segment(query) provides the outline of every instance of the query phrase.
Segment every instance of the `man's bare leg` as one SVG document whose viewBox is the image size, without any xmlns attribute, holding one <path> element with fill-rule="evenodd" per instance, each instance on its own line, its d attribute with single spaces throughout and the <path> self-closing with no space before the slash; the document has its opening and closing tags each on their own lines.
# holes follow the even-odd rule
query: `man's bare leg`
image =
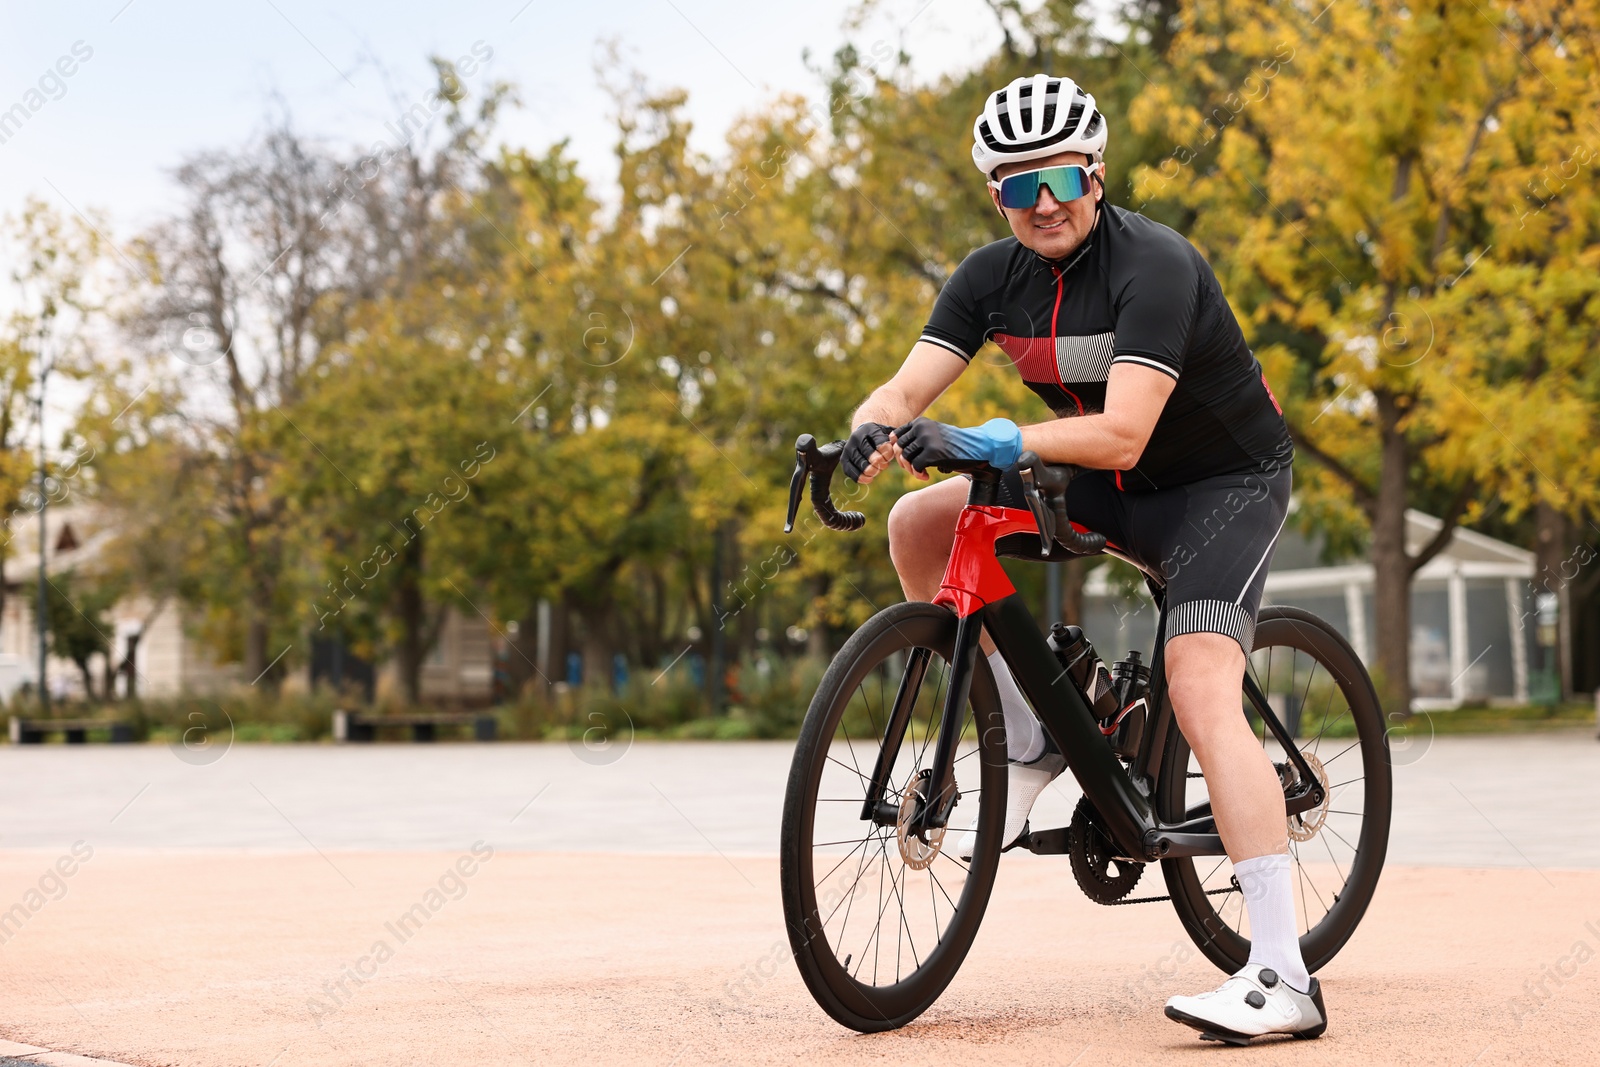
<svg viewBox="0 0 1600 1067">
<path fill-rule="evenodd" d="M 931 601 L 937 593 L 954 545 L 956 521 L 966 502 L 970 484 L 965 478 L 952 478 L 902 496 L 891 511 L 888 522 L 891 555 L 907 601 Z M 990 665 L 1000 692 L 1007 725 L 1008 756 L 1017 761 L 1036 761 L 1045 751 L 1044 732 L 986 631 L 980 635 L 980 645 Z M 1032 801 L 1024 787 L 1019 785 L 1024 820 Z M 1044 785 L 1061 770 L 1053 764 L 1041 770 Z"/>
<path fill-rule="evenodd" d="M 1250 962 L 1266 965 L 1299 990 L 1310 983 L 1299 948 L 1282 787 L 1271 760 L 1243 714 L 1240 699 L 1245 656 L 1238 642 L 1222 634 L 1193 633 L 1173 637 L 1164 648 L 1169 691 L 1178 722 L 1206 776 L 1207 788 L 1218 829 L 1239 878 L 1251 919 L 1252 947 Z"/>
</svg>

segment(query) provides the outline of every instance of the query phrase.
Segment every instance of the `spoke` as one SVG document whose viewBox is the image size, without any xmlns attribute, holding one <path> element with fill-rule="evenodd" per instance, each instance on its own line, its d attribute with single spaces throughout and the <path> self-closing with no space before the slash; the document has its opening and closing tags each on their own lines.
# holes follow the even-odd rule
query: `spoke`
<svg viewBox="0 0 1600 1067">
<path fill-rule="evenodd" d="M 1320 743 L 1328 727 L 1342 720 L 1351 710 L 1347 703 L 1340 715 L 1331 719 L 1327 718 L 1327 707 L 1325 703 L 1323 714 L 1323 724 L 1318 735 L 1313 741 L 1310 747 L 1313 754 L 1320 751 Z M 1332 695 L 1331 692 L 1326 703 L 1331 705 Z"/>
<path fill-rule="evenodd" d="M 870 701 L 867 704 L 867 710 L 869 717 L 869 722 L 873 729 L 874 736 L 882 738 L 884 732 L 884 728 L 880 728 L 870 706 Z M 888 714 L 886 710 L 886 719 Z"/>
<path fill-rule="evenodd" d="M 1358 735 L 1358 738 L 1348 746 L 1333 757 L 1327 760 L 1322 761 L 1325 768 L 1334 761 L 1354 748 L 1361 744 L 1361 740 Z"/>
<path fill-rule="evenodd" d="M 909 927 L 903 890 L 898 884 L 896 879 L 891 878 L 891 887 L 900 906 L 900 923 L 897 930 L 896 967 L 896 981 L 900 980 L 901 954 L 900 956 L 901 934 L 903 930 L 910 945 L 916 967 L 920 969 L 920 962 Z M 908 880 L 910 868 L 902 865 L 900 875 Z"/>
<path fill-rule="evenodd" d="M 866 863 L 870 853 L 870 849 L 863 852 L 858 864 L 856 875 L 844 899 L 840 904 L 846 904 L 845 913 L 838 936 L 838 943 L 841 948 L 844 943 L 844 939 L 853 905 L 856 889 L 865 872 Z M 834 910 L 824 922 L 822 927 L 825 933 L 827 921 L 831 921 L 832 915 L 837 913 L 839 905 L 835 904 Z"/>
<path fill-rule="evenodd" d="M 892 893 L 887 896 L 883 895 L 883 878 L 885 870 L 889 872 L 892 886 L 893 873 L 888 856 L 886 841 L 880 845 L 880 905 L 875 926 L 874 935 L 875 943 L 874 952 L 873 985 L 877 985 L 879 964 L 881 960 L 882 939 L 881 932 L 881 924 L 888 905 L 893 898 Z"/>
<path fill-rule="evenodd" d="M 870 778 L 862 773 L 854 752 L 854 745 L 844 721 L 844 716 L 841 715 L 839 726 L 844 735 L 847 749 L 851 756 L 853 766 L 858 777 L 870 785 Z"/>
<path fill-rule="evenodd" d="M 1331 824 L 1325 822 L 1323 828 L 1327 830 L 1339 839 L 1352 851 L 1353 857 L 1359 854 L 1359 847 L 1350 844 Z"/>
<path fill-rule="evenodd" d="M 1341 882 L 1341 887 L 1348 883 L 1348 878 L 1344 874 L 1340 865 L 1325 837 L 1319 833 L 1317 837 L 1324 845 L 1325 849 L 1328 853 L 1331 861 L 1334 865 Z"/>
<path fill-rule="evenodd" d="M 954 913 L 960 909 L 957 904 L 950 896 L 942 883 L 934 872 L 931 864 L 928 870 L 930 877 L 931 883 L 936 884 L 940 893 L 944 896 L 952 911 L 952 920 L 954 917 Z"/>
<path fill-rule="evenodd" d="M 1306 872 L 1303 864 L 1300 863 L 1297 849 L 1296 851 L 1295 862 L 1299 869 L 1303 885 L 1308 883 L 1323 909 L 1325 918 L 1330 909 L 1315 886 L 1314 882 Z M 1307 909 L 1308 932 L 1311 927 L 1308 906 Z"/>
<path fill-rule="evenodd" d="M 1304 715 L 1309 699 L 1310 692 L 1317 668 L 1319 664 L 1315 657 L 1308 653 L 1308 657 L 1311 661 L 1311 668 L 1308 674 L 1306 686 L 1299 705 L 1299 718 L 1302 724 L 1304 721 Z M 1293 718 L 1295 713 L 1286 706 L 1285 714 Z M 1284 723 L 1287 732 L 1287 723 Z M 1290 740 L 1293 740 L 1293 733 Z"/>
<path fill-rule="evenodd" d="M 1330 808 L 1326 810 L 1330 813 L 1349 815 L 1359 817 L 1364 817 L 1364 812 L 1354 812 L 1341 809 L 1334 809 Z"/>
<path fill-rule="evenodd" d="M 1228 862 L 1227 856 L 1219 860 L 1216 866 L 1202 879 L 1200 883 L 1203 889 L 1224 863 Z"/>
<path fill-rule="evenodd" d="M 1295 843 L 1291 840 L 1290 848 L 1300 887 L 1301 909 L 1305 919 L 1305 931 L 1309 932 L 1312 926 L 1309 910 L 1309 898 L 1306 894 L 1305 889 L 1304 869 L 1299 860 L 1298 851 Z"/>
<path fill-rule="evenodd" d="M 860 839 L 843 839 L 834 841 L 820 842 L 813 842 L 812 849 L 837 845 L 850 844 L 854 843 L 858 848 L 862 843 L 882 839 L 875 833 Z"/>
<path fill-rule="evenodd" d="M 861 858 L 856 863 L 856 880 L 850 882 L 850 893 L 845 893 L 845 916 L 838 926 L 838 943 L 842 948 L 845 943 L 845 931 L 850 928 L 850 913 L 856 903 L 856 886 L 861 885 L 862 875 L 866 875 L 867 869 L 867 859 L 872 853 L 872 848 L 861 852 Z M 834 912 L 838 913 L 838 904 L 834 904 Z M 821 927 L 826 931 L 827 925 L 825 920 Z M 830 921 L 835 915 L 829 915 Z"/>
<path fill-rule="evenodd" d="M 884 908 L 883 893 L 883 870 L 886 865 L 886 859 L 878 865 L 879 881 L 879 905 L 876 922 L 873 930 L 862 950 L 862 959 L 858 962 L 856 974 L 858 978 L 865 961 L 866 948 L 877 944 L 881 930 L 881 922 Z M 877 948 L 874 947 L 874 963 L 872 984 L 876 986 L 877 960 Z M 880 842 L 880 858 L 884 858 L 884 849 Z"/>
<path fill-rule="evenodd" d="M 1363 781 L 1365 775 L 1334 784 L 1329 787 L 1330 795 L 1339 789 L 1352 784 L 1356 782 Z"/>
<path fill-rule="evenodd" d="M 820 879 L 814 879 L 815 886 L 819 887 L 829 879 L 841 867 L 865 845 L 869 843 L 870 838 L 864 838 L 853 848 Z"/>
<path fill-rule="evenodd" d="M 846 765 L 841 761 L 838 760 L 830 754 L 825 757 L 828 761 L 833 762 L 845 770 L 855 774 L 863 783 L 870 785 L 870 780 L 857 769 Z"/>
<path fill-rule="evenodd" d="M 1336 685 L 1334 690 L 1330 690 L 1322 711 L 1322 722 L 1317 735 L 1312 743 L 1313 751 L 1316 751 L 1331 722 L 1338 720 L 1328 720 L 1328 710 L 1333 697 L 1334 691 L 1339 691 L 1343 695 Z M 1348 701 L 1346 701 L 1346 711 L 1348 711 Z M 1342 712 L 1338 718 L 1342 718 L 1344 713 Z"/>
<path fill-rule="evenodd" d="M 943 858 L 956 865 L 965 873 L 970 874 L 970 867 L 954 856 L 942 848 L 937 857 Z"/>
</svg>

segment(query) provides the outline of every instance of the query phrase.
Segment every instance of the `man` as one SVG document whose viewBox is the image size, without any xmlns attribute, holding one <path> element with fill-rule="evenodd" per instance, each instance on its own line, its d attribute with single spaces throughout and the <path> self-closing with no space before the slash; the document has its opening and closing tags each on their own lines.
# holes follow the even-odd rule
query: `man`
<svg viewBox="0 0 1600 1067">
<path fill-rule="evenodd" d="M 1164 652 L 1174 712 L 1206 776 L 1217 825 L 1246 898 L 1253 939 L 1249 963 L 1214 992 L 1169 999 L 1166 1014 L 1205 1033 L 1238 1041 L 1273 1032 L 1316 1037 L 1327 1027 L 1321 992 L 1300 956 L 1281 781 L 1240 710 L 1242 675 L 1272 551 L 1288 510 L 1293 452 L 1282 414 L 1208 264 L 1183 236 L 1142 216 L 1103 203 L 1106 125 L 1091 96 L 1067 79 L 1039 74 L 993 92 L 974 126 L 973 158 L 1013 236 L 976 250 L 953 273 L 903 367 L 857 410 L 843 462 L 850 477 L 867 483 L 894 462 L 926 480 L 926 468 L 950 459 L 981 459 L 1007 469 L 1028 449 L 1047 461 L 1093 468 L 1069 489 L 1068 513 L 1166 575 L 1169 625 Z M 968 485 L 957 477 L 903 496 L 888 522 L 891 555 L 908 600 L 933 600 L 948 559 Z M 1059 418 L 1023 428 L 1001 417 L 974 428 L 955 428 L 920 417 L 991 339 Z M 1022 835 L 1034 799 L 1064 767 L 987 634 L 982 641 L 1001 693 L 1010 761 L 1005 845 Z M 1022 506 L 1020 479 L 1012 468 L 1006 480 L 1011 505 Z"/>
</svg>

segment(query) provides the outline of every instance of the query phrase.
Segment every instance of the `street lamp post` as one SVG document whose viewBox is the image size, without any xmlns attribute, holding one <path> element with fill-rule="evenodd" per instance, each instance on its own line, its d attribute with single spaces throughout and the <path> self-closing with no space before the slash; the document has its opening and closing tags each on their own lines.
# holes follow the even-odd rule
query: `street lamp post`
<svg viewBox="0 0 1600 1067">
<path fill-rule="evenodd" d="M 38 650 L 38 685 L 42 711 L 46 717 L 51 713 L 47 663 L 47 634 L 46 555 L 47 545 L 46 526 L 47 492 L 46 439 L 44 423 L 45 389 L 49 367 L 41 345 L 39 360 L 40 366 L 37 400 L 37 419 L 39 431 L 38 458 L 39 525 L 39 549 L 36 618 Z"/>
</svg>

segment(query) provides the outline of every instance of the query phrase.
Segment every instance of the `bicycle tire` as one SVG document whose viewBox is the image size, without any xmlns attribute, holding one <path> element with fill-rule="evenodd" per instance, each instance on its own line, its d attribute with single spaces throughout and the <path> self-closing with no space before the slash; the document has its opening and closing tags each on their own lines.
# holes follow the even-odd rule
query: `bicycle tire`
<svg viewBox="0 0 1600 1067">
<path fill-rule="evenodd" d="M 1307 968 L 1313 973 L 1327 964 L 1350 939 L 1373 897 L 1386 855 L 1392 812 L 1392 768 L 1382 710 L 1369 675 L 1351 646 L 1335 628 L 1311 613 L 1295 607 L 1271 606 L 1262 609 L 1257 623 L 1251 671 L 1265 649 L 1269 665 L 1279 648 L 1296 649 L 1327 671 L 1355 725 L 1356 741 L 1328 761 L 1330 765 L 1349 751 L 1360 751 L 1363 812 L 1348 876 L 1321 919 L 1311 924 L 1300 849 L 1291 841 L 1292 869 L 1301 875 L 1301 897 L 1307 916 L 1299 942 Z M 1219 896 L 1206 890 L 1216 874 L 1201 876 L 1200 865 L 1211 865 L 1211 857 L 1162 860 L 1162 870 L 1176 911 L 1197 948 L 1225 973 L 1234 973 L 1249 961 L 1250 941 L 1223 917 L 1237 893 Z M 1168 733 L 1155 795 L 1158 816 L 1169 823 L 1181 820 L 1190 812 L 1188 791 L 1191 784 L 1189 746 L 1174 722 Z M 1337 854 L 1322 823 L 1316 832 L 1338 870 Z M 1291 656 L 1290 695 L 1298 685 L 1298 659 Z M 1316 742 L 1320 743 L 1332 722 L 1324 711 Z M 1305 682 L 1309 696 L 1317 673 L 1313 666 Z M 1334 792 L 1324 806 L 1331 812 L 1337 796 Z M 1312 879 L 1317 901 L 1326 901 Z M 1295 738 L 1303 753 L 1312 750 Z"/>
<path fill-rule="evenodd" d="M 903 1027 L 930 1007 L 954 978 L 975 937 L 993 886 L 1003 830 L 1007 770 L 1003 718 L 993 678 L 981 653 L 977 657 L 967 705 L 968 721 L 975 725 L 978 769 L 961 772 L 978 780 L 977 845 L 970 865 L 962 865 L 942 851 L 930 862 L 936 867 L 940 856 L 966 870 L 958 899 L 945 895 L 953 905 L 947 926 L 925 958 L 914 954 L 918 965 L 902 979 L 897 956 L 895 982 L 883 985 L 859 980 L 864 955 L 852 976 L 848 952 L 842 960 L 828 933 L 839 903 L 825 916 L 818 901 L 816 833 L 820 783 L 828 764 L 845 765 L 832 755 L 841 721 L 864 680 L 898 654 L 922 647 L 948 667 L 954 648 L 957 620 L 946 607 L 912 601 L 881 610 L 848 639 L 828 668 L 811 703 L 799 734 L 786 791 L 781 833 L 780 874 L 786 927 L 797 968 L 814 999 L 829 1016 L 848 1028 L 867 1034 Z M 823 818 L 826 826 L 856 817 L 845 807 Z M 939 905 L 930 880 L 929 891 L 936 922 Z M 971 804 L 956 802 L 956 816 L 971 812 Z M 893 864 L 884 840 L 879 840 L 885 865 Z M 923 737 L 923 749 L 931 762 L 930 732 Z M 859 870 L 848 894 L 855 896 L 862 877 Z M 915 748 L 915 717 L 906 732 Z M 885 908 L 879 903 L 879 934 Z M 901 931 L 896 927 L 897 954 Z"/>
</svg>

